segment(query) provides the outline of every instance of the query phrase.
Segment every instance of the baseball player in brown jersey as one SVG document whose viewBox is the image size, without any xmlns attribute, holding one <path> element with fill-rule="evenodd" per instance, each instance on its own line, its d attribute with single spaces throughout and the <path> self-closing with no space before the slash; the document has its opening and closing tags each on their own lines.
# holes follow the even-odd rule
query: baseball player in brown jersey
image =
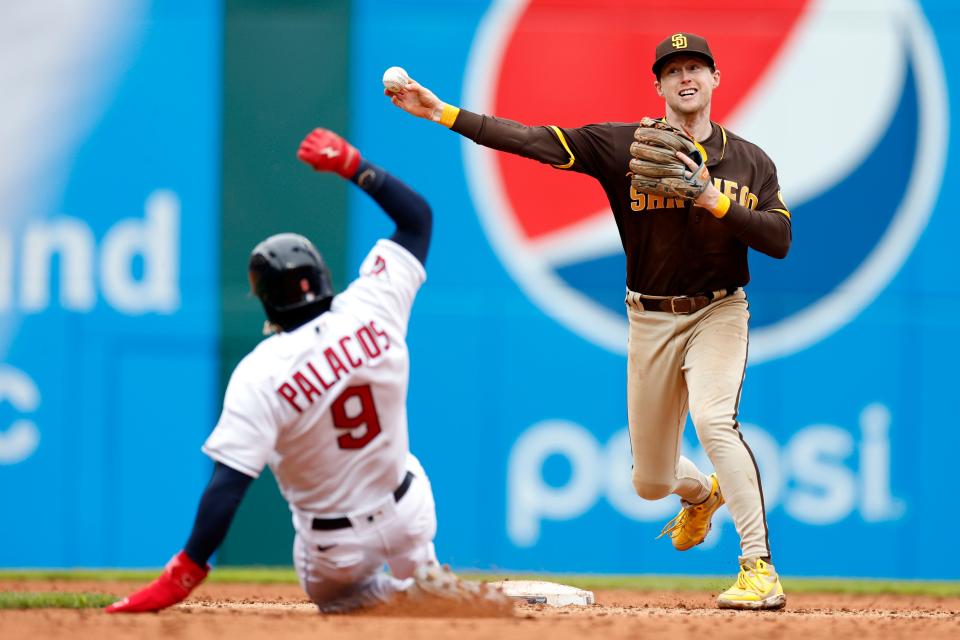
<svg viewBox="0 0 960 640">
<path fill-rule="evenodd" d="M 655 91 L 665 99 L 665 123 L 681 128 L 699 143 L 709 176 L 708 187 L 693 200 L 655 195 L 632 188 L 628 169 L 637 122 L 592 124 L 576 128 L 532 126 L 460 109 L 440 100 L 412 79 L 398 92 L 385 91 L 395 105 L 414 115 L 440 123 L 482 145 L 547 163 L 559 169 L 587 174 L 599 182 L 607 195 L 626 254 L 626 304 L 629 318 L 628 359 L 628 408 L 635 492 L 644 499 L 655 500 L 673 493 L 681 498 L 682 510 L 663 530 L 678 550 L 687 550 L 705 540 L 713 514 L 726 502 L 741 539 L 740 573 L 735 584 L 717 597 L 720 608 L 773 609 L 784 607 L 786 598 L 771 559 L 759 469 L 739 429 L 737 414 L 747 357 L 749 311 L 743 287 L 749 280 L 747 253 L 749 247 L 779 259 L 786 256 L 791 240 L 791 215 L 782 199 L 775 165 L 761 149 L 710 120 L 711 97 L 721 80 L 707 41 L 693 34 L 677 32 L 657 45 L 653 65 Z M 687 411 L 716 472 L 708 476 L 679 452 Z M 678 153 L 693 172 L 698 165 Z"/>
</svg>

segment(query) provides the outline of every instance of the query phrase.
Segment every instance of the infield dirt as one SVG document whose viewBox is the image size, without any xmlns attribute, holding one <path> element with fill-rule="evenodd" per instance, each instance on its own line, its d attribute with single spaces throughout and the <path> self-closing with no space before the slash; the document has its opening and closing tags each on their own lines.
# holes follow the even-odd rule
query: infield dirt
<svg viewBox="0 0 960 640">
<path fill-rule="evenodd" d="M 856 638 L 860 640 L 907 638 L 931 640 L 960 638 L 960 598 L 879 595 L 789 594 L 787 609 L 781 612 L 731 612 L 715 609 L 715 593 L 596 590 L 596 606 L 559 608 L 518 605 L 510 618 L 476 618 L 458 610 L 416 611 L 393 610 L 352 615 L 320 616 L 296 585 L 230 584 L 204 584 L 183 604 L 157 614 L 109 615 L 99 610 L 0 610 L 0 638 L 33 640 L 55 638 L 111 640 L 122 638 L 167 638 L 212 640 L 285 639 L 386 640 L 427 640 L 436 638 L 526 640 L 586 640 L 590 638 L 697 638 L 749 640 L 755 638 L 801 638 L 808 640 L 832 638 Z M 134 583 L 33 581 L 0 581 L 0 591 L 67 591 L 125 595 L 139 586 Z"/>
</svg>

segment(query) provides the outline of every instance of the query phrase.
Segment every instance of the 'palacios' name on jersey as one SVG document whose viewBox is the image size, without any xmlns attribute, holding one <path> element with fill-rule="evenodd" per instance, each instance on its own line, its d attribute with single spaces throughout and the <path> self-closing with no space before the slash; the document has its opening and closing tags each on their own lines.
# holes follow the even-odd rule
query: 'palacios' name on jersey
<svg viewBox="0 0 960 640">
<path fill-rule="evenodd" d="M 637 212 L 649 209 L 653 210 L 667 208 L 685 208 L 683 198 L 666 198 L 660 195 L 644 193 L 631 186 L 630 191 L 631 201 L 631 209 Z M 739 186 L 735 181 L 714 177 L 713 181 L 716 188 L 732 200 L 752 210 L 756 208 L 759 198 L 751 192 L 748 185 Z"/>
<path fill-rule="evenodd" d="M 352 334 L 341 337 L 323 350 L 323 358 L 326 362 L 326 367 L 316 366 L 313 361 L 308 361 L 292 375 L 290 380 L 282 384 L 277 391 L 299 414 L 338 381 L 367 362 L 375 360 L 390 348 L 390 340 L 388 335 L 376 326 L 375 321 L 371 321 Z M 320 373 L 320 369 L 328 369 L 330 374 L 326 377 Z"/>
</svg>

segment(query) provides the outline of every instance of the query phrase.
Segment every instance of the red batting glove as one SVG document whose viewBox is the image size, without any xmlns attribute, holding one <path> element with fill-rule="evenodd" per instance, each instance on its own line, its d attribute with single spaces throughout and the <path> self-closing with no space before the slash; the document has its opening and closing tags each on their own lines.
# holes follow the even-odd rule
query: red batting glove
<svg viewBox="0 0 960 640">
<path fill-rule="evenodd" d="M 203 568 L 199 567 L 182 550 L 169 561 L 161 575 L 147 586 L 127 597 L 106 607 L 105 611 L 109 613 L 130 613 L 158 611 L 183 601 L 205 578 L 210 570 L 209 565 Z"/>
<path fill-rule="evenodd" d="M 307 135 L 301 143 L 298 152 L 298 158 L 318 171 L 330 171 L 335 172 L 347 179 L 351 179 L 356 172 L 361 159 L 359 151 L 339 135 L 327 129 L 318 128 Z"/>
</svg>

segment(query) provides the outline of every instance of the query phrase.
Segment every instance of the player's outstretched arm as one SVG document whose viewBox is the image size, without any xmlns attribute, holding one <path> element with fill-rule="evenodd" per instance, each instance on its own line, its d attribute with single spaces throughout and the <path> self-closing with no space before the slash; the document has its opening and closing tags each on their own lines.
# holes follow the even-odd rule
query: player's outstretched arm
<svg viewBox="0 0 960 640">
<path fill-rule="evenodd" d="M 421 262 L 425 262 L 432 232 L 432 211 L 424 198 L 404 183 L 381 168 L 365 160 L 357 150 L 338 134 L 325 129 L 314 129 L 302 142 L 298 151 L 298 158 L 318 171 L 333 171 L 355 183 L 372 197 L 395 223 L 397 227 L 391 239 L 404 247 Z"/>
<path fill-rule="evenodd" d="M 167 564 L 159 577 L 145 587 L 106 608 L 107 613 L 137 613 L 158 611 L 183 601 L 205 579 L 210 569 L 207 560 L 223 541 L 242 498 L 253 479 L 227 466 L 217 463 L 212 477 L 200 501 L 192 533 L 184 549 L 176 554 Z"/>
<path fill-rule="evenodd" d="M 412 115 L 435 122 L 443 122 L 447 126 L 451 125 L 458 109 L 441 101 L 434 93 L 410 78 L 405 76 L 399 77 L 388 83 L 385 75 L 384 85 L 384 95 L 390 98 L 394 105 Z M 444 121 L 445 110 L 449 122 Z"/>
<path fill-rule="evenodd" d="M 474 113 L 443 102 L 431 91 L 412 79 L 406 77 L 403 87 L 395 91 L 385 87 L 384 93 L 395 106 L 413 115 L 442 124 L 481 145 L 522 156 L 561 168 L 571 168 L 574 164 L 568 141 L 563 140 L 559 128 L 550 126 L 529 126 L 510 120 Z"/>
</svg>

